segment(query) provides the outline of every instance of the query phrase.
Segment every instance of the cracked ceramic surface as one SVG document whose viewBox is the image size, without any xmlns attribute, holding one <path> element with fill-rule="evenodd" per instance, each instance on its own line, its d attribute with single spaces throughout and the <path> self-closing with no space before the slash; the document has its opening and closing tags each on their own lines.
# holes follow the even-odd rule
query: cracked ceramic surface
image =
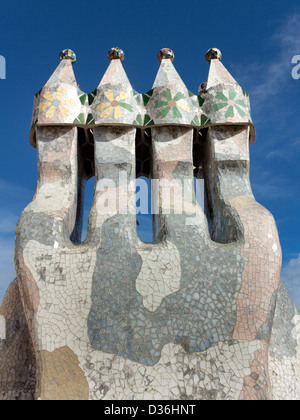
<svg viewBox="0 0 300 420">
<path fill-rule="evenodd" d="M 73 77 L 71 60 L 63 60 L 58 72 L 46 89 L 54 96 L 68 79 L 72 98 L 79 97 L 78 111 L 91 120 L 92 132 L 86 122 L 69 124 L 69 115 L 57 110 L 46 118 L 56 105 L 48 95 L 49 108 L 40 101 L 37 107 L 43 121 L 32 125 L 38 157 L 38 181 L 34 199 L 23 212 L 17 226 L 15 259 L 17 278 L 10 287 L 0 307 L 0 315 L 7 321 L 7 340 L 0 340 L 0 399 L 96 399 L 176 400 L 180 399 L 219 400 L 262 400 L 299 399 L 299 318 L 291 298 L 281 279 L 281 249 L 274 217 L 254 199 L 249 178 L 249 144 L 253 136 L 252 124 L 248 120 L 248 99 L 229 73 L 219 66 L 220 60 L 211 60 L 211 69 L 200 107 L 199 98 L 189 92 L 169 59 L 163 59 L 151 93 L 140 96 L 133 90 L 119 59 L 114 58 L 94 94 L 78 93 L 77 83 Z M 135 207 L 136 161 L 147 159 L 150 153 L 151 167 L 146 174 L 161 182 L 153 195 L 155 240 L 151 243 L 143 243 L 137 235 Z M 87 239 L 80 242 L 84 181 L 95 175 L 94 200 L 90 211 Z M 199 207 L 194 192 L 194 173 L 205 181 L 205 207 Z M 141 158 L 135 144 L 139 137 L 140 147 L 148 149 Z M 93 151 L 92 158 L 82 151 L 88 145 Z M 87 173 L 86 159 L 94 163 Z M 173 192 L 172 198 L 166 197 L 168 188 Z"/>
<path fill-rule="evenodd" d="M 179 125 L 202 128 L 222 124 L 235 124 L 251 127 L 250 143 L 255 140 L 255 133 L 250 113 L 249 95 L 241 88 L 218 59 L 209 60 L 210 68 L 206 91 L 201 90 L 198 96 L 189 91 L 180 77 L 173 64 L 174 52 L 166 47 L 159 52 L 160 67 L 152 89 L 142 94 L 133 89 L 123 67 L 124 53 L 120 48 L 114 47 L 108 53 L 110 64 L 98 87 L 89 94 L 81 91 L 75 79 L 72 63 L 76 62 L 75 53 L 70 50 L 65 50 L 61 53 L 63 59 L 54 73 L 43 89 L 35 96 L 30 139 L 31 144 L 35 146 L 35 127 L 43 125 L 71 125 L 87 129 L 97 126 L 109 125 L 114 126 L 126 125 L 144 128 L 151 126 L 172 125 Z"/>
</svg>

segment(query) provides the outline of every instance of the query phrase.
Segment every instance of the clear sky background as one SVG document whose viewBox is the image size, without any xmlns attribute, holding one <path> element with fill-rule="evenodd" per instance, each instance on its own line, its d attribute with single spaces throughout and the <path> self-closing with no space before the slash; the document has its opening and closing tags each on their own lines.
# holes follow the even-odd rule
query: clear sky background
<svg viewBox="0 0 300 420">
<path fill-rule="evenodd" d="M 299 187 L 300 127 L 299 99 L 300 81 L 292 78 L 292 58 L 300 53 L 300 7 L 299 0 L 230 1 L 212 0 L 204 2 L 200 0 L 147 1 L 143 0 L 97 0 L 51 0 L 1 0 L 0 33 L 0 55 L 5 57 L 7 65 L 7 79 L 0 81 L 0 143 L 0 301 L 9 283 L 15 278 L 13 259 L 15 227 L 19 216 L 34 194 L 36 182 L 36 151 L 27 143 L 34 95 L 44 85 L 58 64 L 58 55 L 62 49 L 71 48 L 76 52 L 77 58 L 75 69 L 77 80 L 83 91 L 90 92 L 96 88 L 108 65 L 107 52 L 112 46 L 118 46 L 125 51 L 124 67 L 134 88 L 142 94 L 151 89 L 158 68 L 157 53 L 163 47 L 172 47 L 176 57 L 174 64 L 189 89 L 196 94 L 200 83 L 207 80 L 208 66 L 203 55 L 210 47 L 217 47 L 222 51 L 224 64 L 250 96 L 252 107 L 252 115 L 257 131 L 257 141 L 251 148 L 251 180 L 254 193 L 258 201 L 272 212 L 276 219 L 283 251 L 283 276 L 300 311 L 300 227 L 299 223 L 300 203 Z"/>
</svg>

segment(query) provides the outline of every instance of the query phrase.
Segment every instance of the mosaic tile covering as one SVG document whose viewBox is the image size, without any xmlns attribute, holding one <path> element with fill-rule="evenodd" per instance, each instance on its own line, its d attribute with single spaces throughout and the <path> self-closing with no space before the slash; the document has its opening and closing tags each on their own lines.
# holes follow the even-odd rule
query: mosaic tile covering
<svg viewBox="0 0 300 420">
<path fill-rule="evenodd" d="M 255 139 L 255 132 L 251 118 L 249 96 L 232 77 L 218 59 L 221 55 L 220 50 L 214 49 L 209 54 L 210 70 L 208 82 L 199 92 L 198 96 L 189 91 L 181 79 L 173 64 L 175 55 L 171 49 L 167 48 L 161 49 L 158 56 L 161 64 L 152 89 L 144 94 L 139 93 L 133 89 L 122 65 L 125 56 L 123 50 L 114 46 L 108 53 L 110 64 L 98 87 L 92 92 L 88 94 L 81 91 L 76 81 L 71 63 L 76 60 L 76 54 L 71 50 L 65 50 L 60 54 L 61 63 L 45 86 L 35 97 L 30 138 L 31 145 L 35 146 L 35 127 L 48 124 L 62 125 L 72 125 L 88 129 L 100 125 L 109 125 L 116 126 L 120 125 L 137 126 L 141 128 L 173 124 L 201 128 L 221 124 L 235 124 L 251 126 L 251 144 Z"/>
<path fill-rule="evenodd" d="M 111 125 L 124 124 L 132 126 L 134 121 L 141 112 L 141 106 L 142 100 L 141 95 L 134 91 L 130 83 L 119 58 L 112 60 L 95 93 L 93 100 L 90 101 L 90 105 L 91 113 L 95 121 L 95 125 L 109 124 Z"/>
<path fill-rule="evenodd" d="M 73 125 L 77 117 L 82 113 L 84 113 L 82 103 L 80 99 L 80 91 L 74 74 L 72 60 L 68 59 L 63 59 L 51 77 L 46 84 L 34 97 L 34 106 L 31 125 L 30 142 L 34 147 L 36 145 L 35 132 L 35 127 L 39 125 L 61 125 Z"/>
<path fill-rule="evenodd" d="M 208 50 L 205 56 L 207 62 L 211 63 L 211 60 L 217 60 L 215 59 L 221 60 L 222 58 L 222 54 L 220 50 L 216 48 L 212 48 Z"/>
<path fill-rule="evenodd" d="M 63 60 L 48 89 L 55 93 L 69 80 L 71 96 L 76 92 L 81 108 L 74 124 L 44 122 L 33 125 L 38 158 L 38 180 L 34 199 L 23 212 L 17 225 L 15 261 L 17 278 L 11 285 L 0 307 L 0 314 L 7 322 L 7 340 L 0 340 L 0 399 L 89 400 L 267 400 L 300 399 L 300 380 L 299 371 L 300 349 L 299 318 L 291 298 L 281 279 L 281 249 L 274 217 L 254 199 L 249 178 L 249 145 L 254 132 L 245 115 L 249 103 L 244 93 L 218 60 L 211 60 L 206 96 L 201 100 L 188 91 L 170 60 L 163 60 L 151 92 L 140 97 L 132 88 L 119 59 L 112 61 L 97 90 L 88 95 L 77 90 L 70 60 Z M 153 202 L 158 211 L 155 218 L 156 240 L 152 243 L 143 243 L 137 235 L 135 207 L 136 162 L 146 171 L 137 153 L 144 147 L 150 155 L 152 178 L 172 184 L 173 200 L 167 201 L 164 188 L 154 189 Z M 82 243 L 74 233 L 79 229 L 82 190 L 87 173 L 83 168 L 83 149 L 92 145 L 94 152 L 95 195 L 90 213 L 87 239 Z M 194 164 L 197 172 L 205 179 L 206 205 L 203 210 L 197 203 L 194 192 Z M 192 153 L 196 138 L 200 138 L 198 154 Z M 45 102 L 38 102 L 42 112 L 47 112 Z M 57 118 L 59 108 L 47 118 Z M 49 108 L 55 106 L 48 95 Z M 192 193 L 183 195 L 183 188 Z M 116 206 L 105 205 L 112 200 Z M 85 124 L 87 116 L 92 123 Z"/>
<path fill-rule="evenodd" d="M 113 47 L 115 48 L 111 48 L 108 53 L 108 57 L 110 61 L 117 59 L 120 59 L 122 62 L 125 58 L 125 55 L 123 50 L 117 47 Z"/>
<path fill-rule="evenodd" d="M 72 63 L 75 63 L 76 61 L 76 55 L 73 51 L 69 49 L 66 49 L 62 51 L 59 56 L 60 61 L 65 60 L 71 60 Z"/>
<path fill-rule="evenodd" d="M 164 59 L 169 59 L 173 62 L 175 58 L 175 54 L 174 53 L 171 49 L 167 48 L 164 48 L 160 50 L 158 55 L 158 59 L 160 62 Z"/>
</svg>

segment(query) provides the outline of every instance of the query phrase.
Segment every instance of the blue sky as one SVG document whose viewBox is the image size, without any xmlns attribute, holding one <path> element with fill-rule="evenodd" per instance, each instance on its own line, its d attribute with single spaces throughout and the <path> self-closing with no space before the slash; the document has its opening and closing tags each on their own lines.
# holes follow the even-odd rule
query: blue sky
<svg viewBox="0 0 300 420">
<path fill-rule="evenodd" d="M 174 65 L 190 90 L 196 93 L 199 85 L 207 78 L 208 66 L 204 58 L 205 52 L 211 47 L 217 47 L 222 51 L 224 64 L 245 90 L 249 92 L 252 106 L 252 115 L 257 131 L 257 141 L 251 148 L 251 179 L 254 193 L 258 201 L 270 210 L 276 218 L 283 251 L 283 275 L 300 311 L 300 254 L 299 223 L 300 201 L 299 177 L 300 133 L 299 103 L 300 81 L 292 78 L 292 58 L 300 53 L 300 6 L 297 0 L 233 1 L 212 0 L 206 3 L 199 0 L 105 1 L 54 0 L 50 2 L 33 0 L 1 0 L 0 33 L 0 55 L 6 58 L 6 80 L 0 80 L 0 139 L 1 143 L 0 170 L 0 300 L 15 275 L 13 263 L 14 232 L 19 215 L 33 197 L 36 181 L 36 151 L 27 143 L 34 95 L 44 85 L 58 64 L 58 55 L 63 48 L 72 48 L 78 56 L 75 71 L 77 79 L 83 91 L 90 92 L 97 86 L 108 65 L 107 52 L 112 46 L 120 46 L 126 53 L 124 67 L 134 88 L 142 93 L 151 89 L 159 64 L 156 57 L 159 50 L 164 47 L 172 47 L 176 56 Z"/>
</svg>

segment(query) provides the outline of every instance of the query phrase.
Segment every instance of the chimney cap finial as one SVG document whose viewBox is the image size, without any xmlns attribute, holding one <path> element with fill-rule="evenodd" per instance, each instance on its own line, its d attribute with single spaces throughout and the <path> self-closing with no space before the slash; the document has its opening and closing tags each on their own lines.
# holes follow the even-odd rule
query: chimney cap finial
<svg viewBox="0 0 300 420">
<path fill-rule="evenodd" d="M 76 55 L 73 50 L 69 49 L 65 49 L 60 53 L 59 57 L 60 61 L 67 60 L 71 60 L 72 63 L 75 63 L 76 61 Z"/>
<path fill-rule="evenodd" d="M 199 96 L 200 95 L 206 93 L 207 89 L 207 82 L 202 82 L 198 89 Z"/>
<path fill-rule="evenodd" d="M 123 50 L 117 47 L 114 47 L 110 49 L 108 53 L 108 57 L 109 61 L 116 60 L 116 59 L 120 59 L 122 63 L 124 61 L 125 55 Z"/>
<path fill-rule="evenodd" d="M 215 59 L 222 60 L 222 54 L 220 50 L 216 48 L 210 48 L 205 55 L 206 60 L 209 64 L 211 60 Z"/>
<path fill-rule="evenodd" d="M 161 63 L 162 59 L 169 59 L 173 62 L 175 58 L 175 55 L 173 51 L 169 48 L 164 48 L 160 50 L 158 54 L 158 59 Z"/>
</svg>

